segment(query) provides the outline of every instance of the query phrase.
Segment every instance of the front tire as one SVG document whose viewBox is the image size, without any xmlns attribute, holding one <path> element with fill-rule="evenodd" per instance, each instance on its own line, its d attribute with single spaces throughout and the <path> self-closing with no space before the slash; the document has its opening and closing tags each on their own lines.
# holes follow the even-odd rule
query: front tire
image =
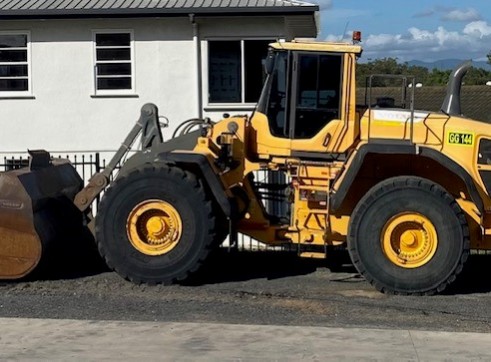
<svg viewBox="0 0 491 362">
<path fill-rule="evenodd" d="M 203 264 L 213 245 L 216 225 L 211 202 L 197 178 L 192 174 L 176 167 L 163 166 L 159 167 L 145 166 L 114 182 L 102 199 L 96 219 L 96 237 L 100 253 L 110 268 L 125 278 L 137 283 L 168 284 L 184 279 Z"/>
<path fill-rule="evenodd" d="M 348 235 L 348 248 L 353 263 L 359 272 L 380 291 L 398 294 L 432 294 L 443 291 L 456 277 L 461 271 L 468 256 L 470 247 L 469 232 L 465 216 L 454 198 L 440 186 L 428 180 L 418 177 L 405 176 L 387 179 L 373 187 L 359 202 L 352 214 Z"/>
</svg>

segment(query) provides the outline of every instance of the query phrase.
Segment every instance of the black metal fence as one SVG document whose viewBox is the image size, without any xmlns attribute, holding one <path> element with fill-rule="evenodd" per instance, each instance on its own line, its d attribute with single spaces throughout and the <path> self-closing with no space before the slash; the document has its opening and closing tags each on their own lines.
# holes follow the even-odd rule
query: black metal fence
<svg viewBox="0 0 491 362">
<path fill-rule="evenodd" d="M 16 156 L 8 157 L 4 156 L 3 158 L 3 162 L 0 166 L 0 171 L 7 171 L 17 169 L 28 166 L 29 161 L 27 157 L 21 157 L 23 156 L 15 157 Z"/>
<path fill-rule="evenodd" d="M 96 152 L 95 153 L 85 154 L 56 154 L 51 156 L 58 158 L 66 158 L 71 162 L 84 181 L 87 181 L 92 175 L 101 171 L 105 166 L 105 160 L 100 158 L 100 153 Z M 16 155 L 3 156 L 2 163 L 0 163 L 0 171 L 7 171 L 29 166 L 29 158 L 27 154 L 14 154 Z"/>
</svg>

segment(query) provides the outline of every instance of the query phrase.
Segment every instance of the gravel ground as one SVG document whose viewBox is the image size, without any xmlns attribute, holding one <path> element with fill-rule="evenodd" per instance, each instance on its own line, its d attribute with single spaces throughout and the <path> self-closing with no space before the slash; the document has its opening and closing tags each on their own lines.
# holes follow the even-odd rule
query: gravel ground
<svg viewBox="0 0 491 362">
<path fill-rule="evenodd" d="M 79 254 L 83 262 L 71 260 L 56 266 L 56 271 L 43 280 L 0 283 L 0 317 L 68 318 L 73 319 L 196 322 L 314 326 L 384 328 L 472 332 L 491 332 L 491 281 L 490 276 L 491 255 L 474 255 L 469 259 L 464 275 L 445 294 L 428 297 L 389 296 L 380 293 L 358 276 L 352 266 L 344 265 L 329 269 L 324 262 L 300 259 L 290 253 L 270 252 L 245 252 L 231 253 L 223 252 L 214 256 L 213 265 L 184 284 L 169 286 L 134 285 L 106 269 L 96 255 Z"/>
</svg>

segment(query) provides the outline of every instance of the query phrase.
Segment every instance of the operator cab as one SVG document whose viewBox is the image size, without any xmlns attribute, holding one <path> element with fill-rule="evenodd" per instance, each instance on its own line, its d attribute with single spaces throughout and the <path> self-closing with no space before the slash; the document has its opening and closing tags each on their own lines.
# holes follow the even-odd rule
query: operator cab
<svg viewBox="0 0 491 362">
<path fill-rule="evenodd" d="M 342 89 L 341 85 L 342 63 L 342 57 L 336 54 L 308 53 L 292 53 L 282 52 L 277 54 L 269 98 L 266 113 L 271 131 L 274 136 L 296 139 L 310 139 L 332 120 L 340 118 L 341 97 Z M 295 71 L 291 72 L 294 86 L 287 92 L 288 85 L 287 78 L 289 64 L 295 64 Z M 288 92 L 291 98 L 291 102 L 286 101 Z M 290 110 L 286 107 L 290 103 Z M 294 58 L 289 62 L 289 57 Z"/>
<path fill-rule="evenodd" d="M 299 152 L 310 152 L 315 159 L 316 153 L 324 154 L 333 152 L 340 148 L 333 138 L 354 115 L 355 110 L 350 107 L 355 104 L 354 71 L 355 55 L 361 53 L 361 48 L 355 45 L 328 43 L 275 43 L 271 45 L 265 68 L 268 75 L 256 111 L 252 119 L 252 125 L 256 130 L 257 145 L 259 155 L 262 148 L 271 155 L 292 156 Z"/>
</svg>

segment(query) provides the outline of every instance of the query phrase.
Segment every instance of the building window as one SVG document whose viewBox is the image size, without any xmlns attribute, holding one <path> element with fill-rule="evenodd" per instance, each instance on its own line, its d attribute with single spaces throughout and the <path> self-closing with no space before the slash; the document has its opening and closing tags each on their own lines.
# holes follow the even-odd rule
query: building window
<svg viewBox="0 0 491 362">
<path fill-rule="evenodd" d="M 237 40 L 235 41 L 208 41 L 208 64 L 209 72 L 208 77 L 209 99 L 209 103 L 256 103 L 259 98 L 265 77 L 264 70 L 264 61 L 267 55 L 268 45 L 274 40 Z"/>
<path fill-rule="evenodd" d="M 105 31 L 103 32 L 94 32 L 95 58 L 95 85 L 97 93 L 127 93 L 134 90 L 134 66 L 133 43 L 133 35 L 131 31 Z"/>
<path fill-rule="evenodd" d="M 30 56 L 29 48 L 30 38 L 29 33 L 0 33 L 0 94 L 10 93 L 15 94 L 26 93 L 30 91 L 30 81 L 29 60 Z"/>
</svg>

